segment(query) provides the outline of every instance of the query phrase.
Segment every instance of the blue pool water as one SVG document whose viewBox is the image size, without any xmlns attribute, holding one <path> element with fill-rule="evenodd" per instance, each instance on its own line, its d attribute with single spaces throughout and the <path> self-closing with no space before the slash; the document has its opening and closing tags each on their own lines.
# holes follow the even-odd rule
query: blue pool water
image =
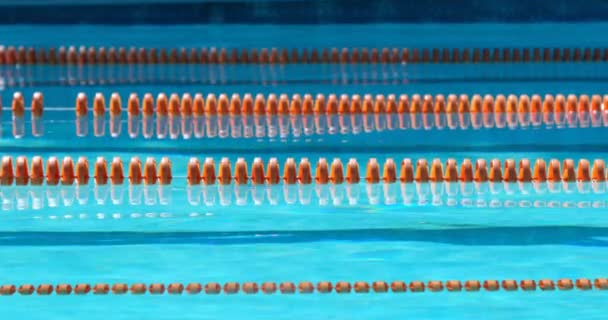
<svg viewBox="0 0 608 320">
<path fill-rule="evenodd" d="M 169 158 L 173 164 L 173 183 L 168 186 L 94 186 L 1 186 L 0 191 L 0 281 L 7 284 L 220 282 L 383 281 L 446 280 L 601 278 L 606 276 L 608 230 L 606 181 L 563 183 L 414 183 L 331 185 L 187 186 L 186 168 L 189 158 L 229 158 L 233 164 L 241 157 L 251 164 L 254 158 L 286 160 L 308 158 L 314 169 L 319 158 L 358 159 L 362 178 L 367 160 L 435 159 L 516 159 L 597 159 L 608 160 L 605 138 L 608 127 L 401 130 L 299 134 L 289 131 L 283 136 L 269 137 L 267 127 L 263 136 L 241 137 L 129 137 L 124 112 L 118 137 L 110 136 L 110 118 L 103 119 L 104 135 L 96 136 L 92 114 L 83 122 L 89 131 L 86 137 L 75 137 L 74 102 L 77 94 L 120 93 L 125 104 L 129 93 L 206 93 L 367 94 L 604 94 L 607 67 L 605 63 L 452 64 L 342 66 L 338 65 L 158 66 L 141 73 L 128 67 L 92 67 L 69 71 L 64 67 L 40 66 L 0 66 L 0 91 L 2 106 L 0 144 L 3 156 L 84 157 L 90 159 L 120 157 L 126 165 L 131 157 Z M 453 292 L 284 295 L 165 295 L 1 296 L 0 309 L 9 318 L 60 319 L 69 313 L 73 318 L 111 319 L 356 319 L 409 317 L 419 319 L 604 318 L 605 290 L 539 291 Z M 3 45 L 46 46 L 75 45 L 157 47 L 400 47 L 602 47 L 608 23 L 480 24 L 281 25 L 93 26 L 0 26 Z M 33 137 L 29 116 L 22 123 L 13 119 L 9 108 L 15 91 L 22 92 L 27 102 L 36 90 L 45 96 L 44 132 L 41 137 Z M 22 125 L 23 137 L 14 133 Z"/>
</svg>

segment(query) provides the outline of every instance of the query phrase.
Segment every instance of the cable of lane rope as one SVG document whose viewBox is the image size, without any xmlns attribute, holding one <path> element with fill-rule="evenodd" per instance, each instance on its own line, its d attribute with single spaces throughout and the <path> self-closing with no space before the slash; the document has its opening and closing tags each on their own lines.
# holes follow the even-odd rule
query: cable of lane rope
<svg viewBox="0 0 608 320">
<path fill-rule="evenodd" d="M 255 48 L 162 48 L 108 47 L 78 47 L 40 48 L 17 46 L 0 46 L 0 65 L 34 65 L 39 64 L 62 65 L 70 64 L 89 65 L 124 64 L 289 64 L 293 63 L 304 64 L 339 64 L 416 63 L 520 63 L 539 62 L 548 63 L 571 62 L 608 62 L 608 48 L 568 48 L 437 48 L 323 48 L 319 49 Z"/>
<path fill-rule="evenodd" d="M 69 284 L 41 284 L 37 286 L 30 284 L 15 285 L 9 284 L 0 286 L 0 295 L 8 296 L 16 293 L 26 296 L 35 294 L 40 295 L 85 295 L 91 293 L 95 295 L 105 295 L 109 294 L 122 295 L 129 293 L 136 295 L 149 294 L 153 295 L 170 294 L 202 294 L 215 295 L 223 293 L 227 295 L 242 293 L 247 294 L 296 294 L 320 294 L 335 293 L 339 294 L 356 293 L 418 293 L 427 291 L 434 292 L 472 292 L 485 291 L 489 292 L 502 291 L 514 292 L 518 290 L 548 292 L 557 290 L 566 291 L 577 289 L 581 291 L 594 290 L 608 290 L 608 278 L 599 278 L 592 280 L 585 278 L 574 279 L 564 278 L 556 281 L 549 279 L 534 280 L 528 279 L 518 281 L 510 279 L 504 280 L 469 280 L 465 281 L 455 280 L 442 281 L 436 280 L 426 281 L 412 281 L 408 283 L 403 281 L 394 281 L 390 283 L 383 281 L 368 282 L 364 281 L 349 282 L 345 281 L 321 281 L 316 283 L 305 281 L 297 283 L 293 282 L 264 282 L 259 284 L 255 282 L 228 282 L 222 285 L 216 282 L 210 282 L 205 284 L 196 282 L 186 284 L 178 283 L 172 283 L 167 285 L 160 283 L 153 283 L 148 285 L 144 283 L 116 283 L 111 285 L 106 283 L 89 284 L 85 283 L 77 284 L 73 286 Z"/>
<path fill-rule="evenodd" d="M 548 164 L 543 158 L 536 159 L 533 165 L 528 158 L 499 160 L 495 158 L 488 162 L 484 159 L 479 159 L 474 162 L 469 159 L 464 159 L 459 168 L 456 159 L 447 159 L 444 164 L 441 160 L 436 158 L 431 161 L 421 158 L 414 162 L 409 158 L 401 159 L 399 168 L 394 159 L 388 157 L 382 166 L 375 158 L 368 158 L 364 177 L 360 177 L 360 169 L 357 159 L 351 158 L 345 167 L 340 159 L 336 158 L 330 163 L 324 158 L 319 158 L 313 174 L 313 168 L 308 158 L 302 158 L 297 165 L 294 158 L 287 158 L 281 171 L 277 158 L 270 158 L 266 166 L 261 158 L 255 158 L 251 165 L 243 158 L 238 158 L 233 166 L 228 158 L 222 158 L 217 169 L 214 159 L 209 157 L 204 160 L 202 167 L 198 158 L 192 158 L 187 162 L 186 175 L 188 185 L 206 184 L 235 185 L 292 184 L 358 184 L 362 182 L 369 184 L 385 183 L 468 182 L 502 182 L 509 183 L 532 182 L 573 182 L 608 181 L 608 173 L 603 159 L 596 159 L 592 162 L 581 158 L 576 166 L 574 159 L 565 159 L 562 165 L 558 159 L 551 159 Z M 91 179 L 95 185 L 121 185 L 126 182 L 135 185 L 143 184 L 148 185 L 170 185 L 174 177 L 172 164 L 168 157 L 163 157 L 158 167 L 154 158 L 148 157 L 144 163 L 137 157 L 131 157 L 126 175 L 121 157 L 114 157 L 108 169 L 108 163 L 104 157 L 98 157 L 94 162 L 94 173 L 90 175 L 89 160 L 85 157 L 79 157 L 75 165 L 72 157 L 66 156 L 60 164 L 59 159 L 52 156 L 48 158 L 45 169 L 43 158 L 37 155 L 29 159 L 24 156 L 18 156 L 14 162 L 12 156 L 4 156 L 1 161 L 0 170 L 0 185 L 75 185 L 87 185 Z"/>
</svg>

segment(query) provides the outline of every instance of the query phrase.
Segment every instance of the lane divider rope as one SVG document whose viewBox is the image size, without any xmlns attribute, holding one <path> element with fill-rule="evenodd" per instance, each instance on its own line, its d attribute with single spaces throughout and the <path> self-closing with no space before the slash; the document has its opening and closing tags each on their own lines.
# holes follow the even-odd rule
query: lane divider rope
<svg viewBox="0 0 608 320">
<path fill-rule="evenodd" d="M 421 281 L 412 281 L 408 283 L 403 281 L 394 281 L 390 283 L 383 281 L 368 282 L 364 281 L 349 282 L 345 281 L 321 281 L 316 283 L 305 281 L 297 283 L 291 282 L 265 282 L 259 284 L 255 282 L 227 282 L 223 286 L 218 282 L 201 283 L 195 282 L 186 284 L 178 283 L 172 283 L 167 285 L 160 283 L 147 284 L 143 283 L 135 283 L 130 285 L 126 283 L 116 283 L 111 285 L 106 283 L 89 284 L 83 283 L 74 285 L 66 284 L 41 284 L 37 286 L 30 284 L 24 284 L 20 285 L 8 284 L 0 286 L 0 295 L 9 296 L 18 293 L 23 296 L 36 295 L 50 295 L 54 293 L 58 295 L 85 295 L 91 293 L 97 295 L 105 295 L 109 294 L 122 295 L 130 293 L 134 295 L 150 294 L 154 295 L 167 294 L 202 294 L 215 295 L 223 293 L 227 295 L 242 293 L 247 294 L 273 294 L 277 293 L 286 294 L 322 294 L 335 293 L 339 294 L 358 293 L 419 293 L 427 291 L 434 292 L 476 292 L 483 291 L 490 292 L 501 291 L 514 292 L 519 290 L 528 292 L 533 291 L 548 292 L 557 290 L 566 291 L 577 289 L 581 291 L 595 290 L 608 290 L 608 278 L 599 278 L 592 280 L 585 278 L 574 279 L 564 278 L 556 281 L 549 279 L 542 279 L 537 281 L 529 279 L 519 281 L 515 280 L 468 280 L 463 282 L 459 280 L 450 280 L 446 281 L 432 280 L 427 282 Z"/>
<path fill-rule="evenodd" d="M 414 63 L 517 63 L 542 62 L 546 63 L 565 62 L 608 62 L 608 48 L 571 48 L 567 47 L 559 48 L 431 48 L 325 48 L 318 49 L 258 48 L 241 49 L 233 48 L 149 48 L 123 47 L 115 48 L 75 46 L 54 48 L 39 48 L 19 46 L 0 46 L 0 65 L 29 65 L 42 64 L 59 65 L 74 64 L 87 65 L 126 64 L 288 64 L 292 63 L 307 64 L 339 64 Z"/>
<path fill-rule="evenodd" d="M 429 95 L 375 95 L 354 96 L 330 94 L 326 97 L 320 94 L 313 98 L 309 93 L 302 97 L 296 93 L 291 99 L 286 94 L 255 95 L 245 94 L 242 99 L 239 94 L 233 94 L 229 99 L 225 93 L 218 96 L 209 93 L 205 99 L 199 92 L 193 97 L 187 93 L 180 97 L 175 93 L 168 96 L 160 92 L 155 101 L 150 93 L 145 94 L 141 103 L 137 93 L 129 94 L 126 110 L 129 116 L 185 117 L 246 116 L 275 116 L 280 115 L 301 117 L 303 122 L 314 122 L 314 119 L 307 119 L 308 115 L 320 115 L 411 114 L 408 126 L 414 129 L 444 128 L 493 128 L 538 126 L 542 124 L 560 126 L 595 126 L 608 125 L 608 95 L 567 95 L 545 95 L 544 99 L 539 95 L 526 96 L 482 95 L 450 95 L 446 98 L 442 95 L 433 96 Z M 112 117 L 120 116 L 123 112 L 122 99 L 116 92 L 111 95 L 108 108 L 103 94 L 96 93 L 93 102 L 93 114 L 97 117 L 105 116 L 107 110 Z M 86 93 L 79 93 L 76 98 L 75 111 L 77 117 L 87 116 L 90 107 Z M 17 91 L 13 96 L 11 108 L 14 116 L 23 116 L 25 111 L 24 95 Z M 37 91 L 33 96 L 31 105 L 32 117 L 41 117 L 43 112 L 43 95 Z M 398 123 L 390 124 L 391 118 L 386 118 L 386 126 L 398 126 L 404 129 L 403 118 L 396 119 Z M 366 125 L 354 123 L 352 125 Z"/>
<path fill-rule="evenodd" d="M 401 159 L 399 171 L 396 161 L 391 158 L 386 159 L 382 167 L 376 158 L 368 159 L 364 176 L 360 177 L 360 168 L 356 158 L 351 158 L 345 167 L 340 159 L 336 158 L 330 163 L 324 158 L 319 159 L 314 170 L 309 160 L 303 157 L 297 165 L 294 158 L 286 159 L 281 176 L 280 165 L 276 158 L 270 158 L 265 166 L 262 158 L 255 158 L 250 166 L 244 158 L 238 158 L 233 168 L 229 158 L 222 158 L 217 169 L 213 158 L 209 157 L 204 160 L 202 167 L 198 158 L 191 158 L 187 165 L 187 183 L 191 185 L 204 184 L 236 185 L 289 184 L 357 184 L 361 182 L 370 184 L 399 182 L 403 183 L 450 182 L 504 182 L 508 183 L 529 182 L 575 182 L 608 181 L 608 172 L 602 159 L 594 159 L 592 164 L 588 159 L 580 159 L 577 166 L 573 159 L 565 159 L 561 165 L 558 159 L 550 159 L 549 164 L 542 158 L 536 159 L 533 166 L 529 159 L 492 159 L 489 163 L 484 159 L 479 159 L 474 162 L 469 159 L 464 159 L 459 167 L 455 159 L 446 159 L 445 164 L 438 158 L 428 161 L 424 158 L 413 161 L 409 158 Z M 3 156 L 0 168 L 0 185 L 43 185 L 57 185 L 88 184 L 90 179 L 89 160 L 85 157 L 79 157 L 75 165 L 71 157 L 64 157 L 60 166 L 58 157 L 47 158 L 46 169 L 42 157 L 34 156 L 29 160 L 24 156 L 17 157 L 13 166 L 13 157 Z M 125 177 L 123 161 L 120 157 L 113 157 L 109 170 L 105 157 L 98 157 L 94 164 L 93 180 L 95 185 L 122 184 L 126 181 L 131 184 L 151 184 L 170 185 L 173 179 L 172 164 L 168 157 L 163 157 L 157 167 L 155 158 L 148 157 L 143 165 L 139 157 L 132 157 L 129 163 L 128 173 Z"/>
<path fill-rule="evenodd" d="M 329 164 L 325 158 L 319 158 L 313 177 L 312 166 L 307 158 L 302 158 L 298 166 L 293 158 L 288 158 L 283 167 L 283 176 L 279 171 L 279 164 L 276 158 L 271 158 L 268 162 L 266 171 L 261 158 L 255 158 L 251 166 L 251 174 L 248 174 L 248 164 L 242 157 L 236 161 L 234 171 L 231 170 L 231 164 L 228 158 L 223 158 L 217 172 L 213 158 L 206 158 L 201 171 L 200 161 L 196 158 L 190 158 L 187 176 L 189 184 L 212 184 L 216 183 L 223 184 L 245 184 L 249 181 L 253 184 L 277 184 L 282 181 L 286 184 L 310 184 L 314 182 L 318 184 L 367 183 L 393 183 L 399 181 L 403 183 L 422 182 L 454 182 L 458 181 L 469 182 L 495 182 L 568 181 L 605 181 L 607 177 L 604 161 L 600 159 L 595 160 L 592 168 L 588 160 L 580 159 L 577 169 L 572 159 L 564 159 L 563 172 L 558 159 L 551 160 L 548 169 L 544 159 L 537 159 L 533 171 L 529 159 L 519 160 L 519 171 L 514 159 L 504 160 L 504 169 L 499 159 L 491 160 L 488 167 L 485 159 L 478 159 L 474 165 L 470 159 L 465 159 L 458 170 L 456 159 L 448 159 L 444 166 L 440 159 L 433 159 L 430 166 L 426 159 L 417 159 L 415 167 L 413 161 L 408 158 L 402 159 L 399 172 L 395 161 L 391 158 L 386 159 L 382 168 L 375 157 L 368 160 L 363 180 L 360 176 L 359 163 L 352 157 L 348 162 L 345 169 L 340 159 L 336 158 Z"/>
<path fill-rule="evenodd" d="M 149 185 L 157 184 L 164 185 L 169 185 L 173 179 L 171 161 L 166 157 L 162 158 L 157 168 L 156 160 L 150 156 L 142 167 L 142 161 L 137 157 L 133 157 L 129 162 L 128 177 L 124 175 L 123 161 L 117 156 L 112 161 L 109 173 L 106 160 L 102 157 L 97 158 L 94 165 L 94 173 L 91 178 L 89 167 L 89 160 L 85 157 L 79 157 L 75 165 L 71 157 L 64 157 L 60 166 L 58 157 L 48 157 L 45 169 L 42 157 L 34 156 L 29 160 L 24 156 L 17 156 L 14 167 L 12 156 L 3 156 L 0 170 L 0 185 L 40 185 L 44 184 L 52 186 L 60 185 L 87 185 L 92 177 L 95 185 L 105 185 L 109 183 L 117 185 L 123 184 L 125 180 L 134 185 L 144 184 Z M 31 162 L 31 167 L 27 165 Z"/>
</svg>

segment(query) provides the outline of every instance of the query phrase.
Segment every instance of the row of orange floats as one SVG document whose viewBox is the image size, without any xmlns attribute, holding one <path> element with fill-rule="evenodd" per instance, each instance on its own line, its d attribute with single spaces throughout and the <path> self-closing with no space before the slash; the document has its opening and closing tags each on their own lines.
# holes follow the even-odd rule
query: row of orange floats
<svg viewBox="0 0 608 320">
<path fill-rule="evenodd" d="M 284 64 L 297 63 L 301 64 L 392 63 L 480 63 L 557 62 L 593 62 L 608 61 L 608 48 L 437 48 L 324 48 L 320 49 L 254 48 L 230 48 L 149 48 L 123 47 L 115 48 L 75 46 L 54 48 L 15 47 L 0 46 L 0 65 L 70 64 L 93 65 L 116 64 Z"/>
<path fill-rule="evenodd" d="M 155 158 L 147 158 L 143 166 L 141 160 L 137 157 L 133 157 L 129 163 L 128 174 L 125 178 L 122 159 L 117 156 L 112 160 L 109 173 L 106 158 L 98 157 L 94 164 L 94 175 L 91 177 L 89 173 L 89 160 L 85 157 L 80 157 L 75 164 L 71 157 L 64 157 L 60 164 L 58 157 L 48 157 L 46 164 L 46 170 L 41 156 L 33 156 L 29 162 L 27 157 L 21 156 L 16 158 L 14 166 L 12 157 L 6 155 L 2 160 L 0 171 L 0 185 L 41 185 L 45 183 L 49 185 L 71 185 L 75 184 L 84 185 L 88 184 L 91 178 L 96 185 L 117 184 L 123 184 L 126 179 L 131 184 L 138 185 L 143 183 L 148 185 L 157 183 L 163 185 L 171 184 L 172 178 L 172 166 L 170 160 L 166 157 L 162 158 L 157 168 Z M 31 163 L 30 167 L 27 162 Z"/>
<path fill-rule="evenodd" d="M 436 122 L 438 127 L 443 126 L 454 127 L 465 124 L 468 120 L 456 117 L 438 118 L 443 114 L 463 116 L 471 115 L 470 121 L 473 128 L 539 125 L 543 123 L 549 125 L 590 125 L 597 126 L 608 122 L 608 114 L 604 107 L 608 102 L 608 96 L 593 95 L 590 99 L 587 95 L 552 96 L 548 94 L 543 101 L 539 95 L 527 96 L 503 95 L 487 96 L 474 95 L 470 98 L 466 95 L 450 95 L 446 98 L 442 95 L 433 96 L 429 95 L 422 96 L 415 94 L 410 97 L 401 94 L 398 99 L 395 95 L 359 96 L 340 95 L 340 99 L 331 93 L 326 100 L 324 95 L 318 95 L 315 99 L 310 95 L 293 95 L 291 99 L 285 94 L 278 95 L 270 94 L 267 99 L 261 94 L 254 96 L 245 93 L 242 100 L 236 93 L 229 99 L 227 95 L 221 94 L 217 97 L 211 93 L 204 99 L 202 94 L 196 94 L 193 99 L 189 94 L 184 94 L 181 99 L 177 94 L 171 94 L 169 98 L 161 92 L 155 102 L 151 94 L 144 94 L 142 106 L 136 94 L 129 95 L 127 110 L 131 116 L 139 115 L 140 111 L 145 116 L 184 116 L 266 116 L 284 115 L 299 116 L 313 115 L 404 114 L 434 114 L 436 119 L 419 118 L 415 117 L 411 119 L 411 128 L 432 127 L 429 122 Z M 81 93 L 77 96 L 76 113 L 80 116 L 86 115 L 88 108 L 87 96 Z M 93 113 L 99 116 L 105 114 L 105 100 L 102 94 L 95 94 Z M 122 107 L 120 96 L 114 93 L 110 100 L 110 114 L 115 116 L 120 114 Z"/>
<path fill-rule="evenodd" d="M 363 179 L 367 183 L 393 183 L 399 181 L 403 183 L 420 182 L 453 182 L 457 181 L 470 182 L 541 182 L 606 181 L 608 177 L 603 159 L 595 159 L 592 166 L 587 159 L 581 159 L 576 167 L 573 159 L 566 159 L 563 163 L 563 171 L 559 159 L 550 160 L 548 167 L 544 159 L 536 159 L 533 170 L 529 159 L 521 159 L 518 163 L 513 159 L 504 160 L 504 167 L 499 159 L 494 159 L 487 163 L 485 159 L 479 159 L 473 163 L 470 159 L 465 159 L 458 168 L 456 160 L 448 159 L 444 165 L 440 159 L 433 159 L 430 165 L 426 159 L 419 159 L 415 164 L 410 158 L 403 159 L 399 171 L 394 160 L 389 158 L 383 163 L 383 168 L 374 157 L 368 161 Z M 188 164 L 187 178 L 189 184 L 231 184 L 247 184 L 249 180 L 253 184 L 277 184 L 281 182 L 288 184 L 309 184 L 313 183 L 322 184 L 361 183 L 359 164 L 355 158 L 349 160 L 345 171 L 342 161 L 336 158 L 329 164 L 325 158 L 318 159 L 313 178 L 312 167 L 308 159 L 303 158 L 297 166 L 294 158 L 288 158 L 283 167 L 283 176 L 279 171 L 280 166 L 276 158 L 271 158 L 265 168 L 262 159 L 256 157 L 251 165 L 251 174 L 248 173 L 248 164 L 242 157 L 237 160 L 233 172 L 228 158 L 222 158 L 217 172 L 213 158 L 206 158 L 201 168 L 198 158 L 191 158 Z"/>
<path fill-rule="evenodd" d="M 277 95 L 271 94 L 266 97 L 259 93 L 255 97 L 249 94 L 242 95 L 234 94 L 229 98 L 226 94 L 208 94 L 206 98 L 198 92 L 194 97 L 187 93 L 180 96 L 174 92 L 168 97 L 163 93 L 159 93 L 155 101 L 151 93 L 146 93 L 141 102 L 138 94 L 132 93 L 127 100 L 127 113 L 135 117 L 141 113 L 146 116 L 154 115 L 163 116 L 267 115 L 358 114 L 408 113 L 439 114 L 449 113 L 494 115 L 491 117 L 483 117 L 486 126 L 495 120 L 497 125 L 501 122 L 513 122 L 509 117 L 501 119 L 500 114 L 514 115 L 520 118 L 512 120 L 525 124 L 543 121 L 548 124 L 566 120 L 557 115 L 578 114 L 580 121 L 600 121 L 604 117 L 608 118 L 605 107 L 608 103 L 608 96 L 589 95 L 546 95 L 544 99 L 537 95 L 528 96 L 480 95 L 450 95 L 446 98 L 442 95 L 399 95 L 363 95 L 339 95 L 331 94 L 326 97 L 320 93 L 314 98 L 309 93 L 302 96 L 295 94 L 290 98 L 285 94 Z M 121 96 L 117 93 L 111 94 L 108 106 L 103 93 L 96 93 L 93 100 L 93 113 L 98 116 L 105 115 L 106 111 L 115 116 L 121 114 L 124 109 Z M 86 93 L 79 93 L 76 98 L 75 111 L 78 116 L 87 115 L 89 108 L 89 102 Z M 19 91 L 13 94 L 12 111 L 17 117 L 25 113 L 25 104 L 23 96 Z M 34 116 L 41 116 L 43 111 L 43 96 L 39 91 L 32 96 L 31 109 Z M 535 115 L 543 115 L 545 119 L 536 119 Z"/>
<path fill-rule="evenodd" d="M 160 283 L 153 283 L 148 285 L 144 283 L 135 283 L 130 285 L 126 283 L 106 284 L 108 283 L 88 284 L 77 284 L 73 286 L 69 284 L 42 284 L 35 286 L 31 284 L 15 285 L 10 284 L 0 286 L 0 295 L 12 295 L 16 293 L 23 295 L 50 295 L 54 292 L 58 295 L 82 295 L 89 294 L 104 295 L 111 294 L 120 295 L 129 293 L 137 295 L 146 294 L 184 294 L 236 294 L 240 293 L 249 294 L 256 294 L 260 293 L 269 294 L 279 293 L 284 294 L 309 294 L 316 293 L 325 294 L 334 292 L 339 294 L 356 293 L 398 293 L 411 292 L 416 293 L 428 291 L 433 292 L 477 292 L 482 290 L 491 292 L 500 290 L 507 291 L 535 291 L 539 289 L 543 291 L 551 291 L 558 290 L 567 291 L 575 288 L 581 290 L 608 290 L 608 278 L 598 278 L 593 281 L 586 278 L 573 279 L 564 278 L 556 281 L 550 279 L 534 280 L 487 280 L 483 281 L 475 280 L 462 281 L 458 280 L 438 281 L 440 280 L 406 282 L 402 281 L 394 281 L 390 283 L 383 281 L 368 282 L 364 281 L 357 281 L 352 283 L 347 281 L 322 281 L 315 283 L 308 281 L 296 282 L 265 282 L 261 283 L 251 282 L 227 282 L 223 286 L 218 282 L 200 283 L 172 283 L 167 285 Z"/>
<path fill-rule="evenodd" d="M 337 158 L 330 163 L 324 158 L 319 158 L 313 174 L 313 167 L 308 159 L 303 158 L 297 166 L 293 158 L 287 158 L 280 175 L 280 164 L 276 158 L 271 158 L 265 166 L 261 158 L 255 158 L 250 167 L 244 158 L 237 159 L 233 169 L 229 158 L 221 158 L 218 171 L 213 158 L 205 158 L 202 167 L 198 158 L 190 158 L 187 168 L 187 179 L 189 185 L 204 184 L 250 184 L 325 184 L 360 183 L 362 180 L 367 183 L 393 183 L 399 181 L 403 183 L 422 182 L 533 182 L 543 182 L 606 181 L 608 177 L 603 159 L 595 159 L 592 166 L 588 160 L 582 158 L 575 167 L 574 159 L 563 160 L 563 167 L 558 159 L 552 159 L 548 164 L 542 159 L 536 159 L 533 169 L 529 159 L 506 159 L 503 165 L 499 159 L 494 159 L 487 163 L 485 159 L 478 159 L 474 163 L 469 159 L 462 160 L 459 171 L 456 159 L 448 159 L 444 165 L 440 159 L 434 159 L 430 163 L 425 159 L 418 159 L 415 164 L 410 158 L 402 159 L 399 170 L 395 161 L 390 158 L 385 161 L 382 167 L 375 158 L 368 159 L 364 176 L 361 180 L 359 164 L 355 158 L 348 160 L 345 170 L 341 160 Z M 0 170 L 0 185 L 42 185 L 45 181 L 47 185 L 57 185 L 88 184 L 90 178 L 88 158 L 80 157 L 75 165 L 72 157 L 65 157 L 60 165 L 58 158 L 49 157 L 46 164 L 46 175 L 43 159 L 37 155 L 30 160 L 23 156 L 17 156 L 14 167 L 12 157 L 6 156 L 2 158 Z M 144 165 L 138 157 L 134 157 L 129 161 L 128 176 L 125 178 L 122 159 L 117 156 L 112 160 L 109 171 L 106 159 L 99 156 L 95 161 L 93 178 L 96 185 L 115 184 L 122 184 L 126 178 L 132 184 L 170 184 L 173 178 L 171 161 L 166 157 L 162 158 L 158 167 L 154 158 L 147 158 Z"/>
<path fill-rule="evenodd" d="M 178 94 L 172 94 L 168 97 L 164 93 L 160 93 L 155 100 L 150 93 L 145 94 L 141 103 L 138 95 L 133 93 L 127 99 L 127 110 L 130 115 L 151 115 L 155 113 L 159 116 L 165 116 L 268 115 L 281 115 L 358 114 L 410 113 L 417 114 L 440 114 L 449 113 L 494 115 L 497 124 L 518 121 L 523 124 L 538 121 L 543 121 L 548 124 L 562 122 L 566 120 L 562 115 L 579 114 L 580 121 L 601 121 L 603 117 L 608 117 L 604 107 L 608 102 L 608 96 L 568 95 L 546 95 L 544 99 L 537 95 L 506 96 L 478 95 L 450 95 L 446 98 L 442 95 L 399 95 L 363 95 L 339 95 L 331 94 L 326 97 L 320 93 L 314 98 L 309 93 L 302 96 L 295 94 L 290 98 L 285 94 L 271 94 L 266 97 L 259 93 L 255 97 L 249 94 L 242 95 L 234 94 L 229 98 L 226 94 L 208 94 L 205 99 L 202 94 L 191 95 L 187 93 L 180 98 Z M 113 116 L 122 113 L 122 101 L 120 96 L 115 93 L 110 96 L 109 110 Z M 87 95 L 81 92 L 76 99 L 76 115 L 86 115 L 88 108 Z M 104 96 L 99 93 L 94 97 L 93 110 L 96 115 L 105 115 L 106 105 Z M 500 114 L 515 115 L 516 119 L 500 118 Z M 483 117 L 484 124 L 493 121 L 492 117 Z M 536 119 L 535 114 L 544 116 L 544 119 Z"/>
</svg>

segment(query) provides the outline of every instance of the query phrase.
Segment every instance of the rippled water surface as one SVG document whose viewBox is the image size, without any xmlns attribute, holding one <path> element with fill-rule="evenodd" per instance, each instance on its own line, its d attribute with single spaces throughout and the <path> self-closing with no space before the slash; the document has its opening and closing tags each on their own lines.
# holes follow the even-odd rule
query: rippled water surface
<svg viewBox="0 0 608 320">
<path fill-rule="evenodd" d="M 236 117 L 193 119 L 150 119 L 106 116 L 77 119 L 73 110 L 76 93 L 120 93 L 125 104 L 129 93 L 228 94 L 412 94 L 604 94 L 606 63 L 316 65 L 114 66 L 69 68 L 65 66 L 0 66 L 2 113 L 0 145 L 4 156 L 87 157 L 92 164 L 98 156 L 128 162 L 133 157 L 169 158 L 173 165 L 172 185 L 137 185 L 1 186 L 0 191 L 0 268 L 4 283 L 144 283 L 330 281 L 410 281 L 449 280 L 599 278 L 606 276 L 608 230 L 606 181 L 560 183 L 531 182 L 502 183 L 448 182 L 306 185 L 187 185 L 186 171 L 189 158 L 228 158 L 233 164 L 242 156 L 250 165 L 256 157 L 277 159 L 281 165 L 289 158 L 310 160 L 313 173 L 319 158 L 359 161 L 361 178 L 371 157 L 383 164 L 389 157 L 399 164 L 402 159 L 454 159 L 460 164 L 465 159 L 536 159 L 608 160 L 605 120 L 589 126 L 578 120 L 574 126 L 518 125 L 502 128 L 472 128 L 470 119 L 454 128 L 445 127 L 446 119 L 433 120 L 429 127 L 412 128 L 411 118 L 319 117 L 309 119 Z M 180 319 L 223 318 L 356 319 L 410 317 L 418 319 L 456 319 L 569 318 L 602 319 L 606 295 L 602 290 L 575 291 L 398 293 L 283 295 L 116 295 L 3 297 L 0 307 L 8 317 L 62 319 L 67 315 L 90 319 Z M 422 47 L 603 47 L 605 24 L 575 25 L 461 25 L 287 26 L 279 28 L 266 26 L 110 27 L 1 27 L 5 45 L 45 46 L 76 45 L 186 47 L 387 47 L 408 45 Z M 34 91 L 44 92 L 46 110 L 42 119 L 12 117 L 10 107 L 13 92 L 21 91 L 28 102 Z"/>
</svg>

